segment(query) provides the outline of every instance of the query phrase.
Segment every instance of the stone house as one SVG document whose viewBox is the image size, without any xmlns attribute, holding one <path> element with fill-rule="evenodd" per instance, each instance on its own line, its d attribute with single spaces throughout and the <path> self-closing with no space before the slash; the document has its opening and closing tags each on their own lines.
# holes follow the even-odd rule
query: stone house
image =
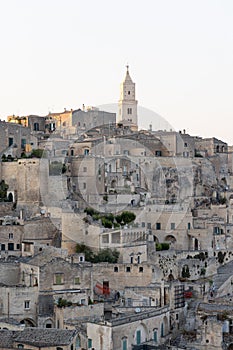
<svg viewBox="0 0 233 350">
<path fill-rule="evenodd" d="M 162 308 L 138 308 L 126 310 L 122 308 L 121 313 L 112 318 L 111 320 L 97 323 L 88 322 L 87 325 L 88 349 L 105 350 L 109 350 L 113 349 L 116 350 L 129 349 L 127 348 L 137 349 L 137 345 L 153 343 L 153 345 L 158 345 L 164 343 L 167 339 L 170 331 L 169 318 L 169 307 L 164 307 Z"/>
</svg>

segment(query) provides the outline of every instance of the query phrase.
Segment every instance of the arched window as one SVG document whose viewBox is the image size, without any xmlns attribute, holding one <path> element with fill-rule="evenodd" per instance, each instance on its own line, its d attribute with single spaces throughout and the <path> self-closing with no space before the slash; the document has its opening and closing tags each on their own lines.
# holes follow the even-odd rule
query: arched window
<svg viewBox="0 0 233 350">
<path fill-rule="evenodd" d="M 34 131 L 39 131 L 39 123 L 35 122 L 37 123 L 34 123 Z"/>
</svg>

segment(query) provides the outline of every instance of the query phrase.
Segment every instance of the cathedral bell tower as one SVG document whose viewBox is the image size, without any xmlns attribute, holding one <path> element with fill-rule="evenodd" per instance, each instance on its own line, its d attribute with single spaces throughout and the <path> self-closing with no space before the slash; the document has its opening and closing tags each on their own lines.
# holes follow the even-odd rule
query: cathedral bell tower
<svg viewBox="0 0 233 350">
<path fill-rule="evenodd" d="M 137 101 L 135 98 L 135 84 L 132 80 L 129 74 L 129 67 L 127 64 L 126 69 L 127 67 L 126 75 L 124 80 L 121 84 L 120 91 L 120 99 L 118 105 L 118 122 L 122 122 L 124 125 L 128 125 L 137 130 L 138 128 L 137 106 Z"/>
</svg>

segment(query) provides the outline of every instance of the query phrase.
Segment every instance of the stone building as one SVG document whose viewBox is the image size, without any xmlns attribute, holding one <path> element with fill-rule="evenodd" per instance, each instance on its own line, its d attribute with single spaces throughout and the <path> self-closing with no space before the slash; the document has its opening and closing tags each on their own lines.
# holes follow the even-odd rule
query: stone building
<svg viewBox="0 0 233 350">
<path fill-rule="evenodd" d="M 121 310 L 121 314 L 117 315 L 110 320 L 98 323 L 87 323 L 87 335 L 89 344 L 88 348 L 93 348 L 97 350 L 110 350 L 114 347 L 115 350 L 119 350 L 131 348 L 132 349 L 140 349 L 139 345 L 144 345 L 145 346 L 150 344 L 156 346 L 165 342 L 169 335 L 170 326 L 169 323 L 169 307 L 164 307 L 162 308 L 157 308 L 153 309 L 149 308 L 137 308 L 133 310 Z"/>
<path fill-rule="evenodd" d="M 21 124 L 10 123 L 4 121 L 0 121 L 0 152 L 1 158 L 5 153 L 5 156 L 17 157 L 20 158 L 23 152 L 27 153 L 31 151 L 32 149 L 37 148 L 37 139 L 31 135 L 31 132 L 30 128 L 22 126 Z"/>
<path fill-rule="evenodd" d="M 82 109 L 84 110 L 79 109 L 72 111 L 72 125 L 76 130 L 76 134 L 81 135 L 79 134 L 84 133 L 89 130 L 95 127 L 100 127 L 104 125 L 108 126 L 116 123 L 116 114 L 99 110 L 98 108 L 90 107 L 92 108 Z"/>
</svg>

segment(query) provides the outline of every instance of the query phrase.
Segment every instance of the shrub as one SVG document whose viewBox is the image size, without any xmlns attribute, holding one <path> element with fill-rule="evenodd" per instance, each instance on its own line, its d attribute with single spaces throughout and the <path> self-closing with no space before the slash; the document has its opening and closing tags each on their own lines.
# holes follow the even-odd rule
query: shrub
<svg viewBox="0 0 233 350">
<path fill-rule="evenodd" d="M 156 251 L 168 250 L 169 248 L 169 243 L 165 242 L 161 243 L 156 243 Z"/>
<path fill-rule="evenodd" d="M 31 155 L 32 157 L 39 158 L 46 157 L 45 151 L 42 149 L 34 149 L 33 151 L 32 149 Z"/>
<path fill-rule="evenodd" d="M 67 299 L 59 298 L 58 301 L 57 306 L 60 308 L 64 307 L 68 307 L 72 305 L 72 302 L 70 301 L 65 300 Z"/>
</svg>

